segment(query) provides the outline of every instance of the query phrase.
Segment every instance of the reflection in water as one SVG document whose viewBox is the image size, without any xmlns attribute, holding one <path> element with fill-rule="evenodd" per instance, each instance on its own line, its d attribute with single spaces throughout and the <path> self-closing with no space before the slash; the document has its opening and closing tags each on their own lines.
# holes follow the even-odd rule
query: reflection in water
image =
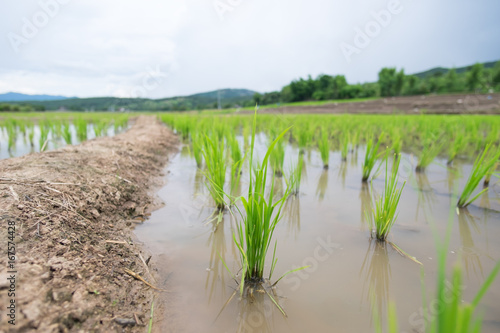
<svg viewBox="0 0 500 333">
<path fill-rule="evenodd" d="M 276 308 L 268 296 L 264 293 L 254 293 L 253 300 L 249 297 L 242 299 L 239 303 L 239 309 L 237 317 L 238 327 L 236 332 L 260 332 L 265 333 L 273 331 L 272 328 L 277 316 L 283 316 Z"/>
<path fill-rule="evenodd" d="M 357 167 L 358 165 L 358 148 L 356 145 L 356 148 L 352 148 L 351 151 L 351 156 L 350 163 L 351 167 Z"/>
<path fill-rule="evenodd" d="M 362 185 L 359 197 L 361 202 L 361 230 L 366 230 L 367 226 L 369 229 L 371 221 L 367 220 L 367 215 L 371 217 L 372 211 L 372 200 L 370 192 L 370 189 L 367 183 L 362 183 Z"/>
<path fill-rule="evenodd" d="M 301 180 L 306 181 L 307 179 L 307 163 L 304 162 L 303 157 L 299 156 L 299 159 L 302 158 L 302 164 L 301 168 L 302 168 Z"/>
<path fill-rule="evenodd" d="M 233 174 L 230 181 L 230 193 L 232 197 L 236 197 L 240 195 L 241 193 L 241 175 L 242 173 L 239 168 L 232 167 L 230 172 L 234 173 Z"/>
<path fill-rule="evenodd" d="M 319 178 L 316 191 L 316 194 L 320 202 L 323 200 L 327 189 L 328 183 L 328 172 L 327 170 L 323 170 Z"/>
<path fill-rule="evenodd" d="M 489 197 L 488 192 L 481 194 L 480 205 L 480 207 L 490 209 L 491 207 L 490 201 Z M 486 217 L 489 214 L 485 214 Z"/>
<path fill-rule="evenodd" d="M 283 184 L 284 178 L 282 177 L 273 177 L 274 185 L 274 196 L 276 201 L 276 199 L 278 200 L 282 198 L 284 194 L 285 189 Z"/>
<path fill-rule="evenodd" d="M 190 150 L 188 145 L 183 145 L 180 151 L 180 156 L 184 158 L 189 159 L 190 157 Z"/>
<path fill-rule="evenodd" d="M 471 226 L 474 230 L 474 232 L 478 234 L 480 231 L 475 219 L 469 212 L 467 209 L 461 209 L 458 216 L 459 229 L 461 244 L 461 252 L 465 269 L 469 278 L 471 271 L 477 276 L 484 276 L 483 271 L 482 265 L 480 260 L 480 256 L 479 249 L 475 246 L 472 233 L 471 232 Z"/>
<path fill-rule="evenodd" d="M 283 305 L 291 317 L 285 320 L 266 295 L 255 292 L 254 302 L 245 297 L 240 300 L 237 292 L 212 327 L 216 316 L 238 286 L 224 268 L 224 261 L 234 275 L 240 273 L 239 254 L 232 237 L 235 226 L 228 212 L 215 233 L 206 222 L 206 217 L 214 208 L 203 203 L 211 199 L 204 185 L 205 180 L 202 172 L 196 170 L 194 160 L 178 157 L 168 166 L 171 171 L 164 194 L 167 205 L 155 215 L 156 223 L 146 223 L 139 227 L 140 239 L 150 242 L 171 257 L 173 275 L 172 288 L 184 302 L 171 301 L 173 309 L 192 321 L 184 320 L 179 324 L 195 325 L 201 328 L 197 332 L 290 332 L 369 331 L 370 311 L 376 307 L 383 316 L 388 301 L 387 295 L 394 297 L 406 326 L 402 328 L 409 332 L 407 317 L 422 305 L 418 283 L 406 283 L 419 277 L 404 264 L 396 265 L 393 259 L 399 259 L 388 245 L 373 240 L 366 245 L 367 234 L 354 230 L 345 224 L 347 220 L 357 220 L 360 213 L 363 225 L 368 228 L 365 212 L 373 210 L 370 184 L 360 187 L 361 167 L 351 167 L 352 155 L 347 163 L 339 164 L 348 168 L 345 187 L 328 184 L 328 174 L 322 170 L 322 166 L 304 163 L 311 178 L 301 183 L 301 197 L 290 197 L 285 201 L 283 226 L 277 228 L 275 236 L 278 240 L 280 273 L 287 270 L 289 264 L 306 265 L 302 258 L 311 255 L 312 240 L 325 239 L 326 245 L 332 244 L 325 237 L 332 235 L 349 243 L 344 252 L 333 253 L 335 265 L 321 264 L 307 281 L 302 281 L 299 290 L 292 289 L 295 284 L 277 284 L 289 298 Z M 487 253 L 499 253 L 499 243 L 492 241 L 488 249 L 484 243 L 486 229 L 482 224 L 483 215 L 487 220 L 491 237 L 499 233 L 497 226 L 493 227 L 500 215 L 492 211 L 488 217 L 482 209 L 475 220 L 461 213 L 460 230 L 455 230 L 456 242 L 463 247 L 463 259 L 469 260 L 464 266 L 472 272 L 490 271 L 493 261 L 488 260 Z M 418 177 L 419 187 L 430 192 L 420 193 L 415 186 L 404 190 L 409 195 L 403 198 L 406 209 L 401 209 L 398 221 L 405 226 L 413 222 L 418 195 L 422 195 L 421 204 L 434 193 L 425 175 L 415 175 L 412 168 L 411 178 L 416 186 Z M 433 243 L 429 226 L 422 225 L 413 232 L 398 229 L 398 242 L 406 243 L 413 256 L 422 257 L 433 251 Z M 445 226 L 449 207 L 447 195 L 437 195 L 432 211 L 439 231 Z M 428 175 L 445 181 L 439 184 L 432 184 L 439 193 L 446 192 L 446 169 Z M 491 295 L 486 295 L 488 320 L 495 319 L 498 308 Z M 184 224 L 177 210 L 187 202 L 192 223 Z M 335 204 L 339 218 L 332 218 L 330 206 L 335 198 L 341 204 Z M 361 202 L 356 204 L 360 211 L 348 203 L 357 193 Z M 491 205 L 495 206 L 499 194 L 490 191 Z M 470 289 L 477 289 L 475 274 L 471 273 Z M 242 187 L 247 187 L 248 169 L 244 168 Z M 434 281 L 435 271 L 426 269 L 428 279 Z M 475 222 L 483 234 L 478 235 L 474 229 Z M 193 203 L 197 191 L 203 194 Z M 322 203 L 318 205 L 318 197 L 325 197 Z M 495 293 L 498 293 L 498 286 L 492 286 Z M 392 270 L 398 276 L 392 280 Z M 360 251 L 367 253 L 360 259 Z M 334 173 L 335 182 L 341 182 Z M 476 247 L 482 251 L 479 258 Z M 343 301 L 355 298 L 356 302 Z M 310 329 L 298 329 L 303 325 Z M 320 256 L 327 252 L 321 249 Z M 165 320 L 172 320 L 170 314 Z M 294 329 L 288 330 L 289 323 Z M 192 180 L 199 184 L 189 184 Z"/>
<path fill-rule="evenodd" d="M 208 299 L 208 303 L 210 304 L 217 290 L 220 289 L 222 297 L 226 297 L 225 267 L 221 260 L 227 263 L 226 256 L 226 243 L 224 227 L 224 216 L 218 225 L 217 221 L 213 221 L 213 230 L 207 240 L 207 245 L 210 249 L 210 256 L 208 273 L 206 278 L 205 287 L 209 294 Z"/>
<path fill-rule="evenodd" d="M 447 169 L 447 179 L 448 189 L 449 193 L 453 193 L 455 189 L 454 187 L 456 182 L 460 177 L 461 176 L 461 172 L 459 168 L 455 165 L 456 166 L 449 166 Z"/>
<path fill-rule="evenodd" d="M 299 196 L 293 195 L 286 200 L 284 208 L 285 218 L 288 222 L 288 229 L 289 233 L 295 234 L 296 239 L 300 230 L 300 200 Z"/>
<path fill-rule="evenodd" d="M 374 239 L 370 239 L 369 244 L 360 272 L 360 276 L 364 274 L 363 293 L 364 296 L 366 292 L 366 296 L 372 307 L 372 312 L 377 313 L 382 316 L 386 307 L 389 296 L 389 285 L 391 277 L 391 269 L 388 254 L 388 250 L 389 244 L 386 242 L 381 242 Z M 368 284 L 368 290 L 366 290 L 366 284 Z"/>
<path fill-rule="evenodd" d="M 202 169 L 196 168 L 196 172 L 194 178 L 194 194 L 195 196 L 200 194 L 203 193 L 204 187 L 205 189 L 204 176 L 203 171 L 200 170 Z"/>
<path fill-rule="evenodd" d="M 418 198 L 417 205 L 416 216 L 416 220 L 418 220 L 419 211 L 422 210 L 426 221 L 427 221 L 432 209 L 433 204 L 436 202 L 436 197 L 433 189 L 432 188 L 427 176 L 424 172 L 416 172 L 416 178 Z M 427 207 L 429 211 L 426 210 Z"/>
<path fill-rule="evenodd" d="M 340 165 L 338 176 L 340 179 L 341 177 L 342 185 L 342 189 L 345 189 L 345 183 L 347 171 L 347 164 L 344 160 Z"/>
</svg>

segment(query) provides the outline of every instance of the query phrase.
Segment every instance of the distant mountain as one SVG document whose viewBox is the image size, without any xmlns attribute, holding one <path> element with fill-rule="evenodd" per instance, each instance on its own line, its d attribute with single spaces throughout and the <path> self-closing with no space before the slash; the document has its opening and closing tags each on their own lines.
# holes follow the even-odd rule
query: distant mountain
<svg viewBox="0 0 500 333">
<path fill-rule="evenodd" d="M 31 95 L 12 92 L 7 92 L 9 93 L 0 94 L 0 102 L 12 102 L 35 101 L 47 101 L 62 100 L 70 98 L 68 97 L 63 96 L 43 95 Z"/>
<path fill-rule="evenodd" d="M 69 98 L 61 100 L 51 100 L 24 102 L 24 104 L 35 104 L 38 106 L 42 106 L 47 110 L 97 111 L 119 111 L 117 110 L 150 111 L 176 111 L 217 108 L 220 100 L 221 107 L 249 106 L 253 104 L 253 97 L 255 91 L 244 89 L 223 89 L 219 90 L 195 94 L 194 95 L 173 97 L 161 99 L 131 98 L 100 97 L 92 98 Z M 23 103 L 19 101 L 15 103 Z"/>
<path fill-rule="evenodd" d="M 208 98 L 217 98 L 220 93 L 221 98 L 238 98 L 253 97 L 253 96 L 256 92 L 251 90 L 245 89 L 222 89 L 220 90 L 216 90 L 214 91 L 195 94 L 194 94 L 187 97 Z"/>
<path fill-rule="evenodd" d="M 421 79 L 423 79 L 429 76 L 443 75 L 447 73 L 451 68 L 437 67 L 426 71 L 414 74 L 413 75 L 418 77 Z M 472 65 L 468 65 L 470 66 L 458 67 L 460 68 L 455 68 L 457 74 L 463 73 L 467 71 L 468 69 L 472 67 Z M 496 65 L 496 61 L 492 62 L 487 62 L 483 63 L 484 68 L 492 68 Z"/>
</svg>

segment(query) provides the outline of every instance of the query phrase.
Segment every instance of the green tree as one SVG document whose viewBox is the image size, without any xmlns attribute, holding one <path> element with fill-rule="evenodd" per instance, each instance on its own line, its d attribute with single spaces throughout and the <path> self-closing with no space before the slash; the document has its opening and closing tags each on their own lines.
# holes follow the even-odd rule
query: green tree
<svg viewBox="0 0 500 333">
<path fill-rule="evenodd" d="M 403 94 L 406 95 L 413 95 L 418 94 L 418 87 L 420 79 L 417 76 L 413 75 L 408 75 L 406 78 L 405 87 L 404 85 L 404 90 Z"/>
<path fill-rule="evenodd" d="M 323 90 L 318 90 L 314 91 L 314 92 L 312 96 L 313 100 L 325 100 L 325 94 Z"/>
<path fill-rule="evenodd" d="M 317 76 L 316 83 L 316 88 L 314 93 L 313 94 L 313 99 L 318 100 L 322 100 L 330 98 L 332 98 L 332 94 L 330 92 L 330 88 L 331 90 L 334 85 L 334 77 L 333 77 L 329 75 L 322 75 L 324 74 Z"/>
<path fill-rule="evenodd" d="M 445 84 L 446 92 L 457 92 L 458 81 L 457 74 L 455 68 L 451 68 L 447 73 L 445 77 Z"/>
<path fill-rule="evenodd" d="M 394 94 L 398 96 L 400 96 L 402 93 L 403 88 L 405 81 L 405 76 L 404 69 L 401 69 L 396 75 L 394 80 Z"/>
<path fill-rule="evenodd" d="M 10 111 L 11 109 L 11 105 L 7 104 L 0 104 L 0 111 Z"/>
<path fill-rule="evenodd" d="M 361 85 L 362 89 L 362 90 L 359 96 L 361 98 L 374 97 L 378 96 L 379 88 L 379 86 L 377 82 L 372 82 L 374 83 L 365 83 Z"/>
<path fill-rule="evenodd" d="M 500 89 L 500 61 L 498 61 L 492 69 L 492 86 L 495 87 L 496 91 Z"/>
<path fill-rule="evenodd" d="M 378 81 L 380 89 L 380 95 L 383 97 L 394 96 L 395 94 L 396 71 L 396 68 L 382 68 L 382 69 L 378 74 L 379 81 L 378 79 Z"/>
<path fill-rule="evenodd" d="M 274 91 L 275 92 L 264 93 L 266 94 L 262 95 L 261 102 L 262 105 L 274 104 L 280 102 L 281 100 L 281 96 L 280 92 Z"/>
<path fill-rule="evenodd" d="M 442 73 L 439 72 L 429 77 L 427 81 L 430 92 L 435 93 L 444 92 L 445 90 L 445 82 Z"/>
<path fill-rule="evenodd" d="M 253 96 L 253 101 L 254 103 L 252 104 L 256 104 L 260 105 L 261 104 L 262 96 L 260 93 L 255 93 Z"/>
<path fill-rule="evenodd" d="M 352 85 L 348 85 L 344 86 L 340 92 L 340 98 L 345 99 L 349 99 L 358 98 L 361 96 L 363 89 L 361 85 L 359 84 L 356 84 Z"/>
<path fill-rule="evenodd" d="M 288 86 L 283 87 L 281 91 L 281 98 L 283 102 L 291 102 L 293 101 L 293 97 L 292 90 L 290 85 L 286 85 Z"/>
<path fill-rule="evenodd" d="M 341 96 L 341 92 L 348 84 L 346 79 L 344 75 L 338 75 L 334 77 L 333 78 L 331 89 L 331 91 L 330 89 L 331 95 L 327 98 L 332 99 L 337 99 L 342 98 Z"/>
<path fill-rule="evenodd" d="M 314 92 L 314 82 L 311 78 L 310 75 L 307 81 L 301 78 L 300 79 L 296 81 L 292 81 L 290 84 L 291 94 L 291 101 L 293 102 L 298 101 L 302 101 L 307 100 L 311 98 Z"/>
<path fill-rule="evenodd" d="M 476 65 L 471 66 L 471 68 L 467 71 L 466 78 L 467 89 L 470 91 L 476 91 L 482 86 L 484 78 L 484 68 L 482 64 L 478 63 L 474 64 Z"/>
</svg>

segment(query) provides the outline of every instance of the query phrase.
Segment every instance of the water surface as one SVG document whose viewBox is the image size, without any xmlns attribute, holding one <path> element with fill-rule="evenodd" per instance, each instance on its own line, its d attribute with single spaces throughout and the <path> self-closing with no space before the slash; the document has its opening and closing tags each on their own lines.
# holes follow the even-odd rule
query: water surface
<svg viewBox="0 0 500 333">
<path fill-rule="evenodd" d="M 389 300 L 396 303 L 401 332 L 420 332 L 425 324 L 422 305 L 421 266 L 396 252 L 392 246 L 371 241 L 364 211 L 371 207 L 371 192 L 380 194 L 384 186 L 382 173 L 368 187 L 361 184 L 361 164 L 365 151 L 361 148 L 349 154 L 347 162 L 342 163 L 339 153 L 331 153 L 329 170 L 323 169 L 319 153 L 313 150 L 305 153 L 305 165 L 300 194 L 286 200 L 285 213 L 276 230 L 278 263 L 272 280 L 276 280 L 285 272 L 293 268 L 309 265 L 307 269 L 287 276 L 279 283 L 276 291 L 279 302 L 289 317 L 284 317 L 265 294 L 255 293 L 254 299 L 234 297 L 219 315 L 221 310 L 237 288 L 237 284 L 224 267 L 221 257 L 235 275 L 240 269 L 238 254 L 232 238 L 239 215 L 226 213 L 218 228 L 209 220 L 214 206 L 205 187 L 203 175 L 185 148 L 168 165 L 167 184 L 158 192 L 166 205 L 152 214 L 148 221 L 136 229 L 137 236 L 153 253 L 161 269 L 158 284 L 173 291 L 163 295 L 167 309 L 161 332 L 373 332 L 373 305 L 383 312 Z M 452 168 L 446 167 L 445 160 L 437 159 L 423 175 L 414 173 L 414 157 L 403 153 L 399 180 L 407 182 L 402 195 L 397 222 L 390 234 L 390 240 L 423 263 L 425 285 L 429 293 L 428 304 L 435 315 L 436 253 L 432 232 L 432 225 L 443 235 L 450 215 L 450 206 L 457 202 L 451 195 L 456 187 L 462 188 L 471 169 L 471 163 L 458 160 Z M 489 192 L 460 214 L 453 213 L 453 226 L 449 251 L 449 269 L 457 260 L 464 268 L 464 299 L 470 302 L 500 257 L 500 243 L 496 238 L 500 233 L 500 201 L 499 184 L 495 179 Z M 484 316 L 483 332 L 500 332 L 500 278 L 497 278 L 484 298 L 480 310 Z M 287 166 L 298 157 L 298 149 L 287 145 Z M 258 139 L 260 156 L 264 156 L 265 138 Z M 248 183 L 246 169 L 242 176 L 241 188 L 246 190 Z M 282 178 L 277 178 L 276 187 L 284 186 Z"/>
</svg>

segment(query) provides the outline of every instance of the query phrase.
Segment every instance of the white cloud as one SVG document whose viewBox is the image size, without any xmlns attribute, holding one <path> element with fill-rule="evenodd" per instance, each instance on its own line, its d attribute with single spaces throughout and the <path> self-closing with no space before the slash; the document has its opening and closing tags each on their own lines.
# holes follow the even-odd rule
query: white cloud
<svg viewBox="0 0 500 333">
<path fill-rule="evenodd" d="M 494 42 L 500 39 L 500 25 L 495 17 L 500 5 L 494 0 L 476 2 L 444 0 L 440 2 L 399 0 L 403 10 L 348 64 L 339 47 L 342 41 L 351 43 L 357 26 L 363 28 L 372 18 L 371 12 L 383 10 L 391 0 L 361 0 L 357 1 L 297 0 L 219 0 L 233 8 L 223 14 L 223 20 L 214 8 L 214 0 L 180 0 L 174 1 L 152 0 L 145 2 L 130 0 L 66 0 L 68 4 L 60 5 L 55 16 L 25 44 L 20 45 L 18 54 L 13 51 L 7 37 L 10 32 L 22 36 L 23 19 L 31 20 L 42 10 L 39 4 L 63 0 L 4 1 L 0 5 L 0 92 L 11 91 L 88 96 L 127 96 L 147 85 L 146 95 L 155 98 L 192 93 L 229 87 L 266 91 L 278 89 L 293 79 L 322 73 L 345 74 L 350 82 L 375 80 L 378 70 L 384 66 L 406 67 L 406 72 L 414 72 L 436 66 L 458 66 L 500 58 L 500 46 Z M 148 83 L 148 71 L 159 68 L 162 72 L 161 84 Z"/>
</svg>

